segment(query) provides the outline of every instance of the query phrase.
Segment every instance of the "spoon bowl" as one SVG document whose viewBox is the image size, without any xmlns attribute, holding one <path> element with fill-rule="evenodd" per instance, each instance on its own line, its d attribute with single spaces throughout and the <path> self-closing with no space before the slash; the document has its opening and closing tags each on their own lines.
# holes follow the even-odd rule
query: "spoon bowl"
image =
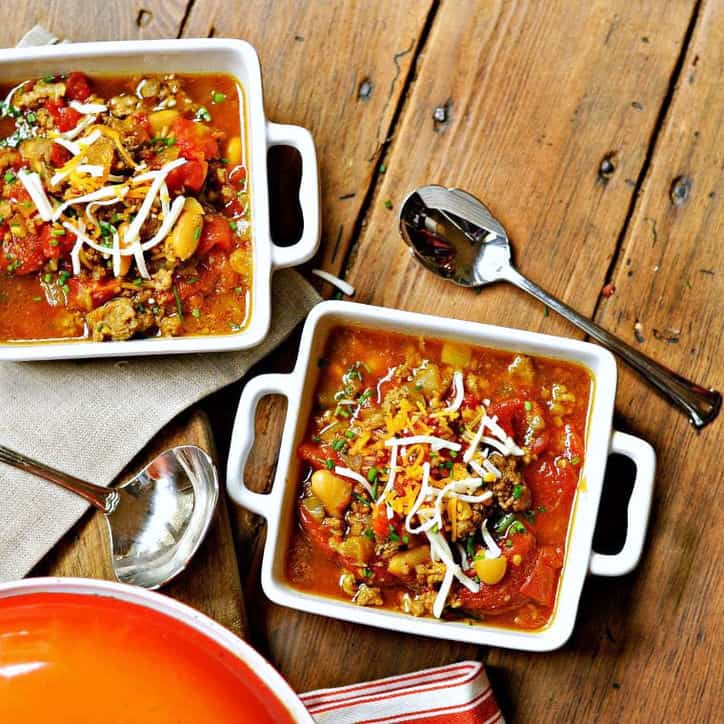
<svg viewBox="0 0 724 724">
<path fill-rule="evenodd" d="M 467 192 L 437 185 L 425 185 L 416 189 L 406 197 L 400 209 L 399 228 L 402 237 L 413 255 L 425 268 L 443 278 L 465 287 L 479 287 L 499 281 L 510 282 L 560 314 L 633 367 L 664 396 L 685 413 L 696 428 L 701 429 L 716 418 L 721 407 L 722 399 L 720 392 L 699 385 L 675 373 L 649 358 L 579 313 L 518 272 L 512 263 L 511 246 L 505 229 L 482 202 Z"/>
<path fill-rule="evenodd" d="M 110 489 L 81 480 L 54 469 L 0 445 L 0 461 L 39 476 L 80 496 L 105 514 L 109 534 L 113 569 L 118 581 L 151 589 L 159 588 L 183 571 L 205 537 L 212 519 L 219 495 L 218 473 L 210 456 L 200 448 L 188 445 L 174 447 L 162 453 L 124 485 Z"/>
</svg>

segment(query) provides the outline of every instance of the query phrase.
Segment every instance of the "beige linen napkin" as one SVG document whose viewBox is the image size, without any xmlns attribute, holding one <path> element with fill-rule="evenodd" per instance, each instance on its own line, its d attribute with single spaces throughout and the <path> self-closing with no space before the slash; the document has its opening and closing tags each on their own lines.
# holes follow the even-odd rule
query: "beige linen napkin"
<svg viewBox="0 0 724 724">
<path fill-rule="evenodd" d="M 273 314 L 270 334 L 260 346 L 245 352 L 130 359 L 126 361 L 102 360 L 31 363 L 0 363 L 0 443 L 66 472 L 99 484 L 109 484 L 162 426 L 192 404 L 211 393 L 241 378 L 251 366 L 277 346 L 320 300 L 313 288 L 294 271 L 277 272 L 272 283 Z M 0 464 L 0 582 L 24 576 L 76 521 L 87 507 L 84 501 L 33 476 Z M 51 42 L 48 32 L 34 27 L 21 44 L 43 44 Z"/>
</svg>

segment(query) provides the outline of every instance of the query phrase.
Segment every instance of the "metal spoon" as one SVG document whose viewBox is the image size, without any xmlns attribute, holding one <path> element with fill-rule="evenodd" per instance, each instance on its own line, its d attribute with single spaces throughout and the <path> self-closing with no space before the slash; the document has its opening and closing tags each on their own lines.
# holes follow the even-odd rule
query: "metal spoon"
<svg viewBox="0 0 724 724">
<path fill-rule="evenodd" d="M 476 287 L 499 281 L 510 282 L 553 309 L 632 366 L 649 382 L 688 416 L 691 423 L 699 430 L 715 419 L 721 407 L 722 397 L 718 391 L 706 389 L 669 370 L 636 350 L 580 314 L 519 273 L 511 263 L 511 248 L 506 231 L 481 201 L 466 192 L 435 185 L 427 185 L 418 188 L 407 196 L 401 207 L 399 218 L 400 233 L 419 262 L 429 270 L 462 286 Z"/>
<path fill-rule="evenodd" d="M 219 490 L 217 471 L 209 455 L 196 446 L 178 446 L 163 452 L 131 480 L 123 485 L 110 489 L 84 481 L 54 469 L 0 445 L 0 461 L 43 478 L 80 496 L 105 514 L 111 545 L 112 564 L 117 580 L 150 589 L 158 588 L 183 571 L 205 537 L 217 502 Z"/>
</svg>

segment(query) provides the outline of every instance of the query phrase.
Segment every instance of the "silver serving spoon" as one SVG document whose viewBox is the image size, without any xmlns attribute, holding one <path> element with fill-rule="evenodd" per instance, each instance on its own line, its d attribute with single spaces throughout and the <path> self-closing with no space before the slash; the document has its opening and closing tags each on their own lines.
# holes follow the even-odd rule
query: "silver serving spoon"
<svg viewBox="0 0 724 724">
<path fill-rule="evenodd" d="M 105 488 L 63 473 L 0 445 L 0 461 L 50 481 L 80 496 L 105 514 L 110 539 L 113 570 L 119 581 L 151 589 L 160 587 L 184 570 L 207 533 L 219 494 L 218 478 L 215 466 L 207 453 L 195 446 L 178 446 L 163 452 L 130 481 L 116 488 Z"/>
<path fill-rule="evenodd" d="M 435 185 L 427 185 L 418 188 L 407 196 L 401 207 L 399 218 L 400 233 L 419 262 L 429 270 L 462 286 L 477 287 L 499 281 L 510 282 L 553 309 L 632 366 L 647 380 L 689 417 L 690 422 L 699 430 L 715 419 L 721 407 L 722 397 L 718 391 L 706 389 L 669 370 L 636 350 L 554 297 L 515 269 L 511 261 L 511 248 L 506 231 L 481 201 L 466 192 Z"/>
</svg>

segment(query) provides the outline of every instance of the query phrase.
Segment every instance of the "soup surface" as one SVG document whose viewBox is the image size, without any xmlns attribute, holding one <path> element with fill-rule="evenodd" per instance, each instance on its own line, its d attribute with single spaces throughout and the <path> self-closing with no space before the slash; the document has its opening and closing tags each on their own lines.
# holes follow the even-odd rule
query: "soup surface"
<svg viewBox="0 0 724 724">
<path fill-rule="evenodd" d="M 304 590 L 345 597 L 360 605 L 389 607 L 417 616 L 476 619 L 522 629 L 542 628 L 552 616 L 564 556 L 569 519 L 583 461 L 587 414 L 592 383 L 588 370 L 576 364 L 477 347 L 340 326 L 330 333 L 320 370 L 312 416 L 298 454 L 307 465 L 299 493 L 297 524 L 286 560 L 289 583 Z"/>
<path fill-rule="evenodd" d="M 67 339 L 120 340 L 135 337 L 228 334 L 242 330 L 248 322 L 252 275 L 252 257 L 246 141 L 242 126 L 244 103 L 243 88 L 229 75 L 160 75 L 91 77 L 75 72 L 66 75 L 48 76 L 0 86 L 0 158 L 0 341 Z"/>
<path fill-rule="evenodd" d="M 294 721 L 255 674 L 235 657 L 194 630 L 146 608 L 104 597 L 54 593 L 0 599 L 0 721 L 30 724 L 197 724 L 208 721 L 214 724 L 281 724 Z"/>
</svg>

